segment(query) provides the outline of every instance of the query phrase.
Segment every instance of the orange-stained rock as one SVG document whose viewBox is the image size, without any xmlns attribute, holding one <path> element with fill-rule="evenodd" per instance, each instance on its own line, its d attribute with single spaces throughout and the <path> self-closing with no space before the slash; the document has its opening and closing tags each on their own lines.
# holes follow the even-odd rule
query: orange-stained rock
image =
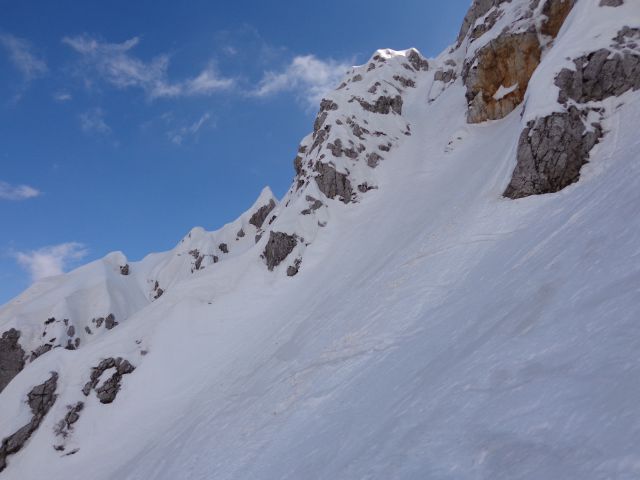
<svg viewBox="0 0 640 480">
<path fill-rule="evenodd" d="M 467 119 L 469 123 L 476 123 L 503 118 L 517 107 L 523 100 L 530 78 L 540 62 L 541 48 L 537 35 L 534 31 L 515 34 L 502 34 L 490 42 L 476 53 L 473 59 L 469 59 L 465 65 L 463 76 L 467 91 L 466 95 L 468 103 Z M 500 95 L 500 91 L 510 91 L 504 95 Z"/>
</svg>

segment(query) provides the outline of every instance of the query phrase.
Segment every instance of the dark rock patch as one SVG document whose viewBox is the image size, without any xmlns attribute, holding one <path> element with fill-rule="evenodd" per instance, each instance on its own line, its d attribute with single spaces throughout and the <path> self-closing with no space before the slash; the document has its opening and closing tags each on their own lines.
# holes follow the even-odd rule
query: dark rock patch
<svg viewBox="0 0 640 480">
<path fill-rule="evenodd" d="M 119 324 L 115 319 L 115 317 L 111 312 L 105 319 L 105 329 L 110 330 Z"/>
<path fill-rule="evenodd" d="M 127 360 L 119 357 L 115 358 L 111 357 L 103 360 L 96 367 L 92 368 L 90 379 L 83 388 L 82 393 L 88 397 L 92 389 L 96 390 L 96 394 L 101 403 L 106 404 L 112 403 L 115 399 L 121 387 L 121 382 L 122 376 L 133 372 L 136 368 Z M 106 370 L 115 368 L 115 371 L 109 379 L 105 380 L 101 386 L 97 387 L 101 376 Z"/>
<path fill-rule="evenodd" d="M 624 0 L 600 0 L 599 6 L 605 6 L 616 7 L 620 6 L 624 4 Z"/>
<path fill-rule="evenodd" d="M 39 357 L 48 352 L 53 348 L 51 344 L 50 343 L 46 343 L 46 344 L 41 345 L 31 352 L 30 361 L 32 362 Z"/>
<path fill-rule="evenodd" d="M 308 215 L 322 207 L 324 205 L 323 202 L 309 195 L 307 195 L 305 199 L 308 203 L 309 201 L 309 206 L 308 208 L 301 211 L 301 214 L 306 215 Z"/>
<path fill-rule="evenodd" d="M 408 55 L 407 58 L 412 67 L 417 71 L 427 71 L 429 67 L 428 61 L 421 56 L 416 50 L 411 50 Z"/>
<path fill-rule="evenodd" d="M 73 425 L 78 421 L 80 417 L 80 413 L 84 407 L 84 402 L 80 401 L 72 405 L 68 405 L 67 408 L 68 410 L 64 418 L 59 421 L 56 425 L 54 429 L 54 433 L 58 436 L 65 438 L 67 438 L 73 429 Z M 64 446 L 59 446 L 62 448 L 58 448 L 56 445 L 55 450 L 64 450 Z"/>
<path fill-rule="evenodd" d="M 24 367 L 24 363 L 25 353 L 19 343 L 21 332 L 13 328 L 3 333 L 0 339 L 0 393 L 9 383 Z"/>
<path fill-rule="evenodd" d="M 298 258 L 294 261 L 294 264 L 289 266 L 287 269 L 287 276 L 291 277 L 296 275 L 299 271 L 302 259 Z"/>
<path fill-rule="evenodd" d="M 32 413 L 32 417 L 30 421 L 11 435 L 3 439 L 0 448 L 0 472 L 6 468 L 7 464 L 7 457 L 20 451 L 34 432 L 38 429 L 43 419 L 57 399 L 55 392 L 57 387 L 58 373 L 52 372 L 50 378 L 43 383 L 32 388 L 28 395 L 27 401 Z"/>
<path fill-rule="evenodd" d="M 120 273 L 125 276 L 129 275 L 129 268 L 130 270 L 129 264 L 124 264 L 126 265 L 120 266 Z"/>
<path fill-rule="evenodd" d="M 269 238 L 262 256 L 265 260 L 268 268 L 271 271 L 283 261 L 293 250 L 297 244 L 297 238 L 295 235 L 291 235 L 281 232 L 277 232 L 271 231 Z"/>
<path fill-rule="evenodd" d="M 383 96 L 378 97 L 374 105 L 360 98 L 354 97 L 355 100 L 360 104 L 362 108 L 370 112 L 382 114 L 388 114 L 392 112 L 399 115 L 402 113 L 403 100 L 400 95 L 396 95 L 395 97 Z"/>
<path fill-rule="evenodd" d="M 337 172 L 334 167 L 326 163 L 318 162 L 315 167 L 317 174 L 315 180 L 321 192 L 329 198 L 334 198 L 338 197 L 344 203 L 350 203 L 353 191 L 351 184 L 347 174 Z"/>
<path fill-rule="evenodd" d="M 268 204 L 260 207 L 249 219 L 249 223 L 253 225 L 257 228 L 261 228 L 264 222 L 267 217 L 275 207 L 276 205 L 273 199 L 271 199 Z M 301 164 L 300 167 L 301 170 Z"/>
<path fill-rule="evenodd" d="M 556 77 L 555 84 L 560 90 L 558 101 L 565 104 L 569 98 L 579 103 L 586 103 L 590 101 L 600 101 L 613 96 L 618 96 L 630 90 L 640 90 L 640 55 L 624 52 L 616 52 L 606 49 L 601 49 L 574 60 L 575 70 L 563 69 Z"/>
<path fill-rule="evenodd" d="M 592 131 L 587 131 L 583 119 L 587 114 L 572 106 L 567 112 L 555 113 L 528 123 L 520 136 L 517 154 L 517 163 L 510 183 L 504 193 L 505 197 L 515 199 L 532 195 L 556 192 L 579 180 L 580 169 L 588 160 L 590 151 L 603 135 L 600 125 L 594 123 Z"/>
<path fill-rule="evenodd" d="M 226 254 L 229 253 L 228 247 L 226 243 L 220 243 L 218 246 L 218 247 L 221 252 Z"/>
</svg>

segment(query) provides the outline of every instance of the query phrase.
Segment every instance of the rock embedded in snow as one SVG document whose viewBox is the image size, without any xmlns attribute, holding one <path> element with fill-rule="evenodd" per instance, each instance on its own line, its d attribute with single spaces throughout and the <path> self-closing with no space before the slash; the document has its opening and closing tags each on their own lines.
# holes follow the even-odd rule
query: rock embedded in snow
<svg viewBox="0 0 640 480">
<path fill-rule="evenodd" d="M 512 176 L 511 182 L 504 193 L 506 197 L 514 199 L 533 195 L 556 192 L 577 181 L 579 177 L 581 168 L 588 160 L 590 151 L 603 135 L 600 125 L 594 125 L 592 130 L 587 130 L 584 123 L 585 114 L 575 107 L 571 107 L 567 112 L 557 112 L 530 122 L 520 136 L 517 153 L 517 164 Z"/>
<path fill-rule="evenodd" d="M 603 6 L 618 7 L 622 5 L 623 5 L 624 1 L 625 0 L 600 0 L 599 6 Z"/>
<path fill-rule="evenodd" d="M 24 367 L 25 352 L 19 343 L 21 332 L 13 328 L 3 333 L 0 339 L 0 394 L 9 383 Z"/>
<path fill-rule="evenodd" d="M 613 52 L 607 49 L 601 49 L 574 60 L 575 70 L 565 68 L 558 75 L 555 81 L 560 90 L 558 101 L 565 104 L 570 99 L 582 104 L 593 101 L 600 101 L 613 96 L 619 96 L 628 91 L 640 89 L 640 55 L 627 52 Z"/>
<path fill-rule="evenodd" d="M 7 457 L 20 451 L 32 435 L 38 428 L 46 415 L 57 399 L 56 391 L 57 387 L 58 375 L 56 372 L 52 372 L 50 378 L 43 383 L 32 388 L 27 397 L 27 402 L 32 413 L 32 417 L 30 421 L 11 435 L 3 439 L 0 445 L 0 473 L 7 467 Z"/>
<path fill-rule="evenodd" d="M 253 225 L 258 229 L 259 229 L 263 226 L 264 222 L 267 217 L 276 206 L 274 199 L 270 199 L 269 203 L 260 207 L 249 219 L 249 223 Z"/>
<path fill-rule="evenodd" d="M 271 231 L 263 254 L 268 270 L 272 271 L 277 266 L 291 253 L 298 243 L 296 237 L 287 233 Z"/>
<path fill-rule="evenodd" d="M 352 200 L 353 189 L 347 173 L 339 173 L 334 167 L 327 163 L 322 162 L 318 162 L 315 167 L 316 174 L 315 180 L 321 192 L 327 197 L 332 199 L 337 198 L 344 203 L 348 203 Z"/>
<path fill-rule="evenodd" d="M 122 376 L 133 372 L 135 368 L 129 361 L 120 357 L 116 358 L 111 357 L 103 360 L 95 367 L 91 371 L 90 379 L 83 388 L 82 393 L 88 397 L 92 389 L 96 390 L 96 395 L 102 404 L 107 404 L 112 403 L 115 399 L 121 387 Z M 99 386 L 97 386 L 104 372 L 111 369 L 115 369 L 114 373 Z"/>
</svg>

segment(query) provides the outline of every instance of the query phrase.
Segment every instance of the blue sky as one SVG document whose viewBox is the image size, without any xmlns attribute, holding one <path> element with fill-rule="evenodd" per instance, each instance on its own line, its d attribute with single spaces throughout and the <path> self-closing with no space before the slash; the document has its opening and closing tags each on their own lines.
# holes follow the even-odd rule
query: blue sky
<svg viewBox="0 0 640 480">
<path fill-rule="evenodd" d="M 412 0 L 393 2 L 387 0 L 295 1 L 107 1 L 0 1 L 0 303 L 16 295 L 37 278 L 67 270 L 120 249 L 133 261 L 151 252 L 171 249 L 188 230 L 197 224 L 213 230 L 232 220 L 251 205 L 265 184 L 281 197 L 293 178 L 292 162 L 299 140 L 310 131 L 321 93 L 335 85 L 348 65 L 364 63 L 377 48 L 415 48 L 432 57 L 453 42 L 471 0 Z"/>
</svg>

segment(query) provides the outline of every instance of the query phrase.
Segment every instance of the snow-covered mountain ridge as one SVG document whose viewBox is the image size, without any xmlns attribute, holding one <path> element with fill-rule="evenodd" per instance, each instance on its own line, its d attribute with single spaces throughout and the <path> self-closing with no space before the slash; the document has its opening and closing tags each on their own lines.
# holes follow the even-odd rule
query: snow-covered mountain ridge
<svg viewBox="0 0 640 480">
<path fill-rule="evenodd" d="M 375 52 L 370 61 L 347 72 L 344 81 L 323 100 L 311 134 L 302 140 L 294 160 L 295 179 L 281 202 L 266 188 L 245 215 L 213 233 L 195 227 L 173 250 L 130 263 L 120 252 L 59 277 L 43 280 L 0 309 L 0 476 L 8 478 L 494 478 L 635 478 L 640 475 L 640 427 L 636 397 L 640 394 L 637 328 L 640 224 L 637 219 L 640 97 L 640 4 L 635 0 L 475 0 L 455 44 L 435 59 L 426 59 L 416 50 Z"/>
</svg>

